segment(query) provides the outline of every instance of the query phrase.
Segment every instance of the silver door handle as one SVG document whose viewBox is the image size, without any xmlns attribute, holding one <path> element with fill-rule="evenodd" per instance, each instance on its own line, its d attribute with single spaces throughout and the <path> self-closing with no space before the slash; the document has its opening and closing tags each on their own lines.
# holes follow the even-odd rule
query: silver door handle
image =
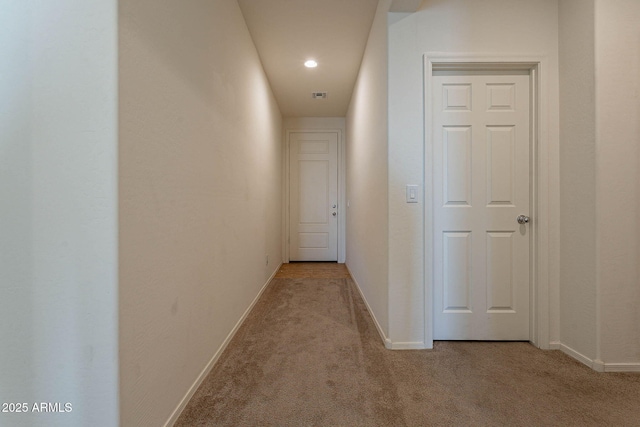
<svg viewBox="0 0 640 427">
<path fill-rule="evenodd" d="M 520 224 L 525 224 L 529 223 L 530 219 L 528 216 L 524 215 L 519 215 L 517 218 L 517 222 Z"/>
<path fill-rule="evenodd" d="M 338 213 L 334 212 L 332 214 L 334 217 L 338 215 L 336 214 Z"/>
</svg>

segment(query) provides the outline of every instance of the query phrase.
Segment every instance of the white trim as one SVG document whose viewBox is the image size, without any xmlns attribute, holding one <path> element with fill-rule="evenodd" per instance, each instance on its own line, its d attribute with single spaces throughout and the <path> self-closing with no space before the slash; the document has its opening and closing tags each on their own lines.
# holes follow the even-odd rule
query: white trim
<svg viewBox="0 0 640 427">
<path fill-rule="evenodd" d="M 434 167 L 432 155 L 432 150 L 427 150 L 427 146 L 432 146 L 430 132 L 433 126 L 432 90 L 433 84 L 433 62 L 430 54 L 425 54 L 423 74 L 424 86 L 423 108 L 425 116 L 423 133 L 424 143 L 423 151 L 424 159 L 423 195 L 424 207 L 424 236 L 423 240 L 424 248 L 423 273 L 424 281 L 424 340 L 425 348 L 433 349 L 434 326 L 434 300 L 433 295 L 434 291 L 433 278 L 434 251 L 433 230 L 434 219 L 433 190 L 431 185 L 432 179 L 429 179 Z"/>
<path fill-rule="evenodd" d="M 218 361 L 230 342 L 238 331 L 266 289 L 282 266 L 281 262 L 260 290 L 254 299 L 225 339 L 222 344 L 204 368 L 194 382 L 164 425 L 164 427 L 169 427 L 173 426 L 197 390 Z"/>
<path fill-rule="evenodd" d="M 589 367 L 598 372 L 640 372 L 640 363 L 606 363 L 598 359 L 593 360 L 558 341 L 549 343 L 549 349 L 554 350 L 559 350 Z"/>
<path fill-rule="evenodd" d="M 531 296 L 530 341 L 536 346 L 543 349 L 549 348 L 550 333 L 549 288 L 549 263 L 550 243 L 549 236 L 551 183 L 549 181 L 550 145 L 547 129 L 548 102 L 546 57 L 542 56 L 521 55 L 517 54 L 511 55 L 429 52 L 424 54 L 424 145 L 424 199 L 425 203 L 424 228 L 425 257 L 424 261 L 425 293 L 424 309 L 425 315 L 425 348 L 433 348 L 433 280 L 432 276 L 433 252 L 433 229 L 432 181 L 433 162 L 431 152 L 427 147 L 432 147 L 432 134 L 433 112 L 431 107 L 433 70 L 445 68 L 462 69 L 494 69 L 529 70 L 530 74 L 532 113 L 531 121 L 532 161 L 532 207 L 534 220 L 531 225 L 532 238 L 531 245 Z"/>
<path fill-rule="evenodd" d="M 389 338 L 385 334 L 381 326 L 376 318 L 374 313 L 371 308 L 360 286 L 354 276 L 349 269 L 349 267 L 345 264 L 350 276 L 367 308 L 369 313 L 384 344 L 386 349 L 393 349 L 393 344 Z"/>
<path fill-rule="evenodd" d="M 289 153 L 288 142 L 289 138 L 287 130 L 283 130 L 282 139 L 283 137 L 282 152 L 282 169 L 282 212 L 281 219 L 282 227 L 281 231 L 282 235 L 282 258 L 284 263 L 289 263 L 289 245 L 288 241 L 289 237 L 288 229 L 289 219 L 289 195 L 288 191 L 289 187 Z"/>
<path fill-rule="evenodd" d="M 598 372 L 605 372 L 606 367 L 604 362 L 598 359 L 597 359 L 593 361 L 591 366 L 593 370 L 597 371 Z"/>
<path fill-rule="evenodd" d="M 346 192 L 346 127 L 344 133 L 341 129 L 339 133 L 338 170 L 338 198 L 339 202 L 338 219 L 338 263 L 346 263 L 346 219 L 347 215 Z"/>
<path fill-rule="evenodd" d="M 604 372 L 640 372 L 640 363 L 604 363 Z"/>
<path fill-rule="evenodd" d="M 290 220 L 290 193 L 289 195 L 290 187 L 290 136 L 291 130 L 287 129 L 284 136 L 285 140 L 283 145 L 284 149 L 284 158 L 283 165 L 284 169 L 283 174 L 284 179 L 283 186 L 284 186 L 283 191 L 283 214 L 284 222 L 282 231 L 283 233 L 283 261 L 288 264 L 290 260 L 290 252 L 289 248 L 290 238 L 289 228 Z"/>
<path fill-rule="evenodd" d="M 283 258 L 285 263 L 289 263 L 290 259 L 289 244 L 290 237 L 289 233 L 290 219 L 290 150 L 290 135 L 293 133 L 336 133 L 338 141 L 338 235 L 337 263 L 345 263 L 346 259 L 346 244 L 345 240 L 346 230 L 346 148 L 343 129 L 338 128 L 319 128 L 286 128 L 285 133 L 283 172 L 283 216 L 284 220 L 283 227 Z"/>
<path fill-rule="evenodd" d="M 365 296 L 360 286 L 346 264 L 345 265 L 362 299 L 367 307 L 368 311 L 385 346 L 385 348 L 392 350 L 422 350 L 426 349 L 424 342 L 392 342 L 385 334 Z"/>
<path fill-rule="evenodd" d="M 566 354 L 580 362 L 593 369 L 594 369 L 594 361 L 588 357 L 569 347 L 561 343 L 560 344 L 560 351 Z"/>
<path fill-rule="evenodd" d="M 425 342 L 391 342 L 390 340 L 390 346 L 386 347 L 392 350 L 422 350 L 426 349 L 424 343 Z"/>
</svg>

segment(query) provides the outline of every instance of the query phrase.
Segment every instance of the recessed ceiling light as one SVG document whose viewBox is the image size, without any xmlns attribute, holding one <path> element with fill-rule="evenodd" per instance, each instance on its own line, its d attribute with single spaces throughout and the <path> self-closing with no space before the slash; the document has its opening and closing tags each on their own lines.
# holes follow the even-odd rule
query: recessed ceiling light
<svg viewBox="0 0 640 427">
<path fill-rule="evenodd" d="M 308 68 L 313 68 L 317 67 L 318 63 L 314 60 L 308 60 L 303 64 Z"/>
</svg>

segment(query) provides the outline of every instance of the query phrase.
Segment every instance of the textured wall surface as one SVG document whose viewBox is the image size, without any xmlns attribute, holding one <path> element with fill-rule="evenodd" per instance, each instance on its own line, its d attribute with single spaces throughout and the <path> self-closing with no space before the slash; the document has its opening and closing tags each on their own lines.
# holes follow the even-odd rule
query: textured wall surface
<svg viewBox="0 0 640 427">
<path fill-rule="evenodd" d="M 282 167 L 282 119 L 236 1 L 125 0 L 120 2 L 119 88 L 120 147 L 119 196 L 120 297 L 121 419 L 124 426 L 159 426 L 167 421 L 281 261 Z"/>
<path fill-rule="evenodd" d="M 561 340 L 563 345 L 584 356 L 584 362 L 598 369 L 620 369 L 610 364 L 622 364 L 635 370 L 640 363 L 640 296 L 638 263 L 640 250 L 640 109 L 640 30 L 637 25 L 640 14 L 640 4 L 633 1 L 564 1 L 560 2 L 561 162 L 562 177 Z"/>
<path fill-rule="evenodd" d="M 116 79 L 117 2 L 110 0 L 91 2 L 73 0 L 17 2 L 1 0 L 0 7 L 0 198 L 0 403 L 27 403 L 27 414 L 0 413 L 0 426 L 113 426 L 118 424 L 117 294 L 117 95 Z M 46 410 L 64 411 L 57 413 L 34 411 L 33 404 L 47 403 Z"/>
<path fill-rule="evenodd" d="M 596 285 L 596 181 L 595 158 L 596 154 L 595 97 L 594 0 L 564 0 L 559 3 L 560 93 L 560 112 L 561 222 L 560 329 L 562 343 L 577 352 L 591 359 L 595 359 L 597 350 L 596 309 L 597 290 Z"/>
<path fill-rule="evenodd" d="M 381 0 L 379 4 L 374 20 L 346 119 L 347 135 L 347 196 L 348 204 L 347 211 L 346 262 L 354 278 L 359 285 L 373 313 L 384 333 L 388 336 L 388 226 L 387 139 L 388 135 L 387 120 L 387 37 L 386 18 L 390 0 Z"/>
<path fill-rule="evenodd" d="M 597 156 L 596 162 L 597 190 L 597 213 L 598 277 L 600 296 L 600 359 L 605 363 L 634 363 L 640 369 L 640 163 L 640 25 L 640 2 L 633 0 L 618 0 L 614 1 L 596 0 L 595 17 L 596 63 L 596 106 Z"/>
</svg>

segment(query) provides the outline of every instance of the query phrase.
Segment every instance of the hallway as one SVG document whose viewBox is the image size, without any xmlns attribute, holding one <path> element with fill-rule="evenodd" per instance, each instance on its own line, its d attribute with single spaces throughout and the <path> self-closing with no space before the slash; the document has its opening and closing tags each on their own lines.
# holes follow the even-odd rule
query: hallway
<svg viewBox="0 0 640 427">
<path fill-rule="evenodd" d="M 8 1 L 0 17 L 0 91 L 4 99 L 0 111 L 0 338 L 0 400 L 6 404 L 48 402 L 73 406 L 67 414 L 0 412 L 0 427 L 120 427 L 173 426 L 184 411 L 181 425 L 252 425 L 599 424 L 638 425 L 640 334 L 640 42 L 640 0 L 208 0 L 188 2 L 176 0 Z M 507 312 L 527 293 L 508 291 L 529 280 L 529 335 L 510 337 L 519 343 L 437 341 L 435 311 L 444 308 Z M 291 257 L 291 201 L 303 194 L 314 202 L 304 208 L 337 223 L 337 257 L 333 256 L 335 229 L 305 231 L 303 249 L 331 249 L 331 257 Z M 322 187 L 313 177 L 326 171 L 328 195 L 321 203 L 293 183 L 292 133 L 332 133 L 330 144 L 304 143 L 315 164 L 297 177 Z M 508 215 L 509 226 L 441 228 L 442 206 L 445 183 L 449 202 L 463 212 L 490 205 Z M 504 71 L 528 77 L 529 102 L 517 101 L 528 90 L 505 81 L 490 83 L 446 82 L 447 106 L 440 105 L 446 90 L 433 78 L 464 70 L 471 74 Z M 474 305 L 469 290 L 491 270 L 503 298 L 496 305 Z M 515 137 L 529 134 L 529 185 L 508 185 L 526 174 L 527 164 L 516 162 Z M 461 137 L 443 147 L 435 118 L 446 110 L 461 120 L 447 126 Z M 529 109 L 529 130 L 518 130 L 496 118 Z M 530 230 L 529 253 L 514 254 L 509 239 L 522 230 Z M 491 122 L 463 122 L 476 107 L 497 119 Z M 446 302 L 433 291 L 444 283 L 461 298 Z M 295 260 L 337 260 L 345 265 L 284 265 Z M 337 137 L 337 199 L 334 195 L 334 133 Z M 508 260 L 530 265 L 514 278 Z M 483 261 L 489 250 L 502 267 Z M 528 206 L 510 203 L 517 197 L 528 198 Z M 314 227 L 326 220 L 299 221 Z"/>
<path fill-rule="evenodd" d="M 186 407 L 175 426 L 406 426 L 446 425 L 635 425 L 640 415 L 637 403 L 640 398 L 640 376 L 632 374 L 599 374 L 558 351 L 541 351 L 525 342 L 437 342 L 433 351 L 389 351 L 384 348 L 362 298 L 343 264 L 327 263 L 292 263 L 284 264 L 220 359 Z"/>
</svg>

